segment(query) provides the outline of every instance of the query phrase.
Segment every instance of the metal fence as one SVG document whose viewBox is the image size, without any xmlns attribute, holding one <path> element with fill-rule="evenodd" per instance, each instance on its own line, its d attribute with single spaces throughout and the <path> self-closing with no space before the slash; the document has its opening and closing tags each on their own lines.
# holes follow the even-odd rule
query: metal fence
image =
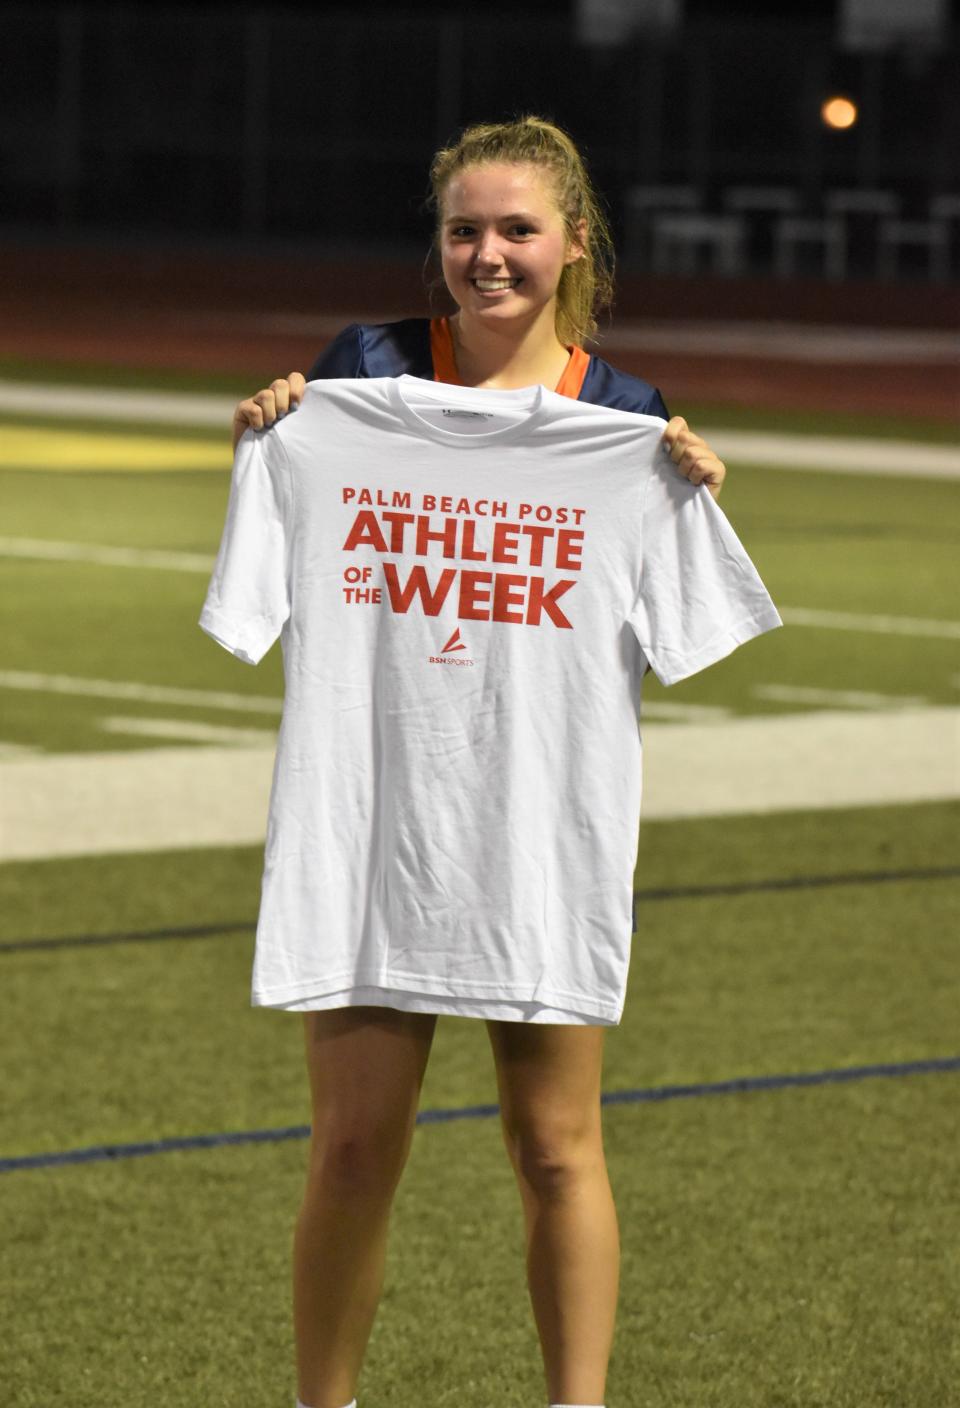
<svg viewBox="0 0 960 1408">
<path fill-rule="evenodd" d="M 320 250 L 422 249 L 429 222 L 423 208 L 430 155 L 465 123 L 537 112 L 562 124 L 578 140 L 607 203 L 623 266 L 634 269 L 798 272 L 817 269 L 834 278 L 865 276 L 957 278 L 960 174 L 960 45 L 956 31 L 939 47 L 843 53 L 830 25 L 791 20 L 689 22 L 673 35 L 650 33 L 608 52 L 583 47 L 565 18 L 532 21 L 521 14 L 410 14 L 271 9 L 185 11 L 73 5 L 45 10 L 5 6 L 4 118 L 0 127 L 0 233 L 66 238 L 126 235 L 217 238 L 245 247 L 280 238 Z M 820 119 L 820 103 L 834 90 L 856 96 L 861 118 L 850 130 L 829 130 Z"/>
</svg>

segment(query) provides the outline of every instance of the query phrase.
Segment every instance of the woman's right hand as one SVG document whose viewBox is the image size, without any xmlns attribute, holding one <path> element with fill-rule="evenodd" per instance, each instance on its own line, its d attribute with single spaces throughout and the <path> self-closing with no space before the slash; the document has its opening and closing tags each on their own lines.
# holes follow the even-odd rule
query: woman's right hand
<svg viewBox="0 0 960 1408">
<path fill-rule="evenodd" d="M 296 408 L 301 401 L 306 383 L 304 375 L 298 372 L 291 372 L 287 379 L 276 379 L 265 389 L 258 391 L 255 395 L 240 402 L 235 411 L 233 421 L 233 450 L 247 429 L 252 428 L 258 430 L 273 425 L 277 418 Z"/>
</svg>

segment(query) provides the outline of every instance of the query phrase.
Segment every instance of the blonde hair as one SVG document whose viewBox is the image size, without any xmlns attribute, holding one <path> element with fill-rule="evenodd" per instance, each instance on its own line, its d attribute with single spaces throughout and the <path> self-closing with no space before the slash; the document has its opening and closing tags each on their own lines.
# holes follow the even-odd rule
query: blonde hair
<svg viewBox="0 0 960 1408">
<path fill-rule="evenodd" d="M 558 283 L 555 327 L 560 343 L 581 347 L 597 331 L 596 313 L 609 306 L 613 300 L 615 255 L 610 230 L 582 158 L 571 137 L 554 124 L 536 115 L 525 115 L 511 122 L 467 126 L 455 143 L 436 152 L 430 167 L 431 193 L 425 205 L 436 213 L 431 251 L 439 252 L 443 195 L 452 176 L 463 168 L 492 163 L 530 163 L 544 170 L 551 180 L 557 208 L 563 220 L 567 242 L 580 242 L 579 222 L 586 220 L 587 234 L 582 257 L 564 266 Z M 431 289 L 442 283 L 442 278 L 433 282 Z"/>
</svg>

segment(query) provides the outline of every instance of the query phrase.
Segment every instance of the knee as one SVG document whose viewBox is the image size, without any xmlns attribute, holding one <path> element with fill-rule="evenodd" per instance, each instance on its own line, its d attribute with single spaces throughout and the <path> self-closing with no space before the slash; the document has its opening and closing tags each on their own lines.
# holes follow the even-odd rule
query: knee
<svg viewBox="0 0 960 1408">
<path fill-rule="evenodd" d="M 410 1148 L 410 1136 L 373 1130 L 329 1130 L 311 1142 L 310 1175 L 328 1188 L 334 1187 L 339 1194 L 370 1194 L 393 1190 L 401 1174 Z"/>
<path fill-rule="evenodd" d="M 606 1166 L 599 1123 L 594 1129 L 573 1131 L 536 1129 L 505 1136 L 512 1163 L 518 1176 L 530 1187 L 542 1192 L 561 1191 L 588 1175 Z"/>
</svg>

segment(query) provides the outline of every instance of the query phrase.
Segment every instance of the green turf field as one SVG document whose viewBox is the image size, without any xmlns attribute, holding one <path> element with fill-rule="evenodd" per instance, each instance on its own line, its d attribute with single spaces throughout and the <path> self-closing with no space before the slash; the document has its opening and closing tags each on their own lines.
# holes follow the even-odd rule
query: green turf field
<svg viewBox="0 0 960 1408">
<path fill-rule="evenodd" d="M 622 1240 L 621 1299 L 607 1408 L 959 1408 L 960 1211 L 957 1204 L 960 1068 L 910 1067 L 960 1056 L 956 801 L 642 823 L 636 887 L 641 897 L 624 1021 L 606 1037 L 604 1129 Z M 4 1134 L 0 1162 L 2 1273 L 0 1404 L 28 1408 L 61 1402 L 75 1408 L 293 1408 L 290 1248 L 303 1177 L 309 1112 L 299 1017 L 248 1007 L 262 847 L 33 859 L 0 865 L 0 970 L 3 974 Z M 275 730 L 276 707 L 262 711 L 22 687 L 22 673 L 281 698 L 283 677 L 279 645 L 254 671 L 217 646 L 196 625 L 226 506 L 227 468 L 0 470 L 2 537 L 197 555 L 167 566 L 1 554 L 3 758 L 167 746 L 156 721 Z M 482 1022 L 439 1021 L 414 1146 L 395 1204 L 385 1291 L 359 1386 L 359 1408 L 544 1408 L 543 1369 L 525 1282 L 521 1205 L 500 1137 L 492 1059 Z M 721 501 L 779 606 L 956 623 L 958 483 L 732 467 Z M 956 707 L 960 673 L 956 635 L 787 626 L 670 691 L 650 681 L 645 700 L 788 718 L 870 695 L 872 712 L 903 702 Z M 77 432 L 213 443 L 204 431 L 85 423 Z M 264 381 L 184 379 L 183 386 L 244 396 Z M 904 434 L 902 426 L 850 421 L 836 433 Z M 8 415 L 17 429 L 71 424 Z M 803 702 L 811 685 L 836 693 L 833 703 Z M 957 736 L 942 739 L 945 771 Z"/>
</svg>

